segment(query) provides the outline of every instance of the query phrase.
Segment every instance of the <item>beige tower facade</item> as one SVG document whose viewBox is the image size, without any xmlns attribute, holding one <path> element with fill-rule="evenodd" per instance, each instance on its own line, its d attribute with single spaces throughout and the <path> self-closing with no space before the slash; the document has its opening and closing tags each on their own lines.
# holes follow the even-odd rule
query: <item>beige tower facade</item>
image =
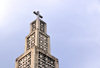
<svg viewBox="0 0 100 68">
<path fill-rule="evenodd" d="M 31 28 L 30 27 L 30 32 L 28 36 L 26 36 L 25 41 L 25 50 L 23 54 L 17 58 L 16 57 L 15 68 L 59 68 L 58 59 L 51 55 L 50 50 L 50 38 L 48 34 L 47 36 L 47 26 L 45 22 L 40 19 L 41 15 L 40 17 L 39 12 L 35 12 L 38 17 L 37 18 L 37 19 L 30 24 Z"/>
</svg>

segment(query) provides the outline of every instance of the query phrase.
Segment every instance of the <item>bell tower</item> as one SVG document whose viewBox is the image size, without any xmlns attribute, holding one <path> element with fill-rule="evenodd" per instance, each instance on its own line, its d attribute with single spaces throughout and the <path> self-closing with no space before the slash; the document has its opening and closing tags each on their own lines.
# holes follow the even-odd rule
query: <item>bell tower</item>
<svg viewBox="0 0 100 68">
<path fill-rule="evenodd" d="M 58 61 L 58 59 L 51 55 L 50 50 L 50 38 L 48 34 L 47 36 L 47 26 L 45 22 L 40 19 L 40 18 L 44 18 L 39 14 L 39 11 L 35 12 L 36 11 L 32 12 L 36 15 L 37 15 L 37 19 L 30 24 L 30 32 L 28 36 L 26 36 L 25 41 L 25 52 L 20 56 L 16 59 L 16 61 L 15 68 L 59 68 Z"/>
</svg>

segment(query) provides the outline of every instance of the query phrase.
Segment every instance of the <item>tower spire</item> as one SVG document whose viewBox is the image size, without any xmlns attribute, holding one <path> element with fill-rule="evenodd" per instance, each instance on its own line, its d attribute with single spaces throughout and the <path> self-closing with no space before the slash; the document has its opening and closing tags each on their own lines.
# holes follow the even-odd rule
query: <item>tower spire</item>
<svg viewBox="0 0 100 68">
<path fill-rule="evenodd" d="M 59 63 L 57 58 L 51 55 L 50 48 L 50 36 L 47 34 L 46 29 L 47 31 L 46 24 L 46 23 L 40 19 L 38 18 L 43 18 L 39 13 L 39 11 L 35 12 L 36 11 L 32 12 L 37 16 L 37 19 L 30 24 L 31 28 L 31 29 L 30 33 L 26 36 L 25 41 L 25 52 L 20 56 L 16 59 L 16 61 L 15 68 L 59 68 Z"/>
<path fill-rule="evenodd" d="M 42 18 L 44 17 L 40 15 L 39 11 L 35 12 L 37 11 L 32 12 L 36 15 L 37 15 L 37 18 Z"/>
</svg>

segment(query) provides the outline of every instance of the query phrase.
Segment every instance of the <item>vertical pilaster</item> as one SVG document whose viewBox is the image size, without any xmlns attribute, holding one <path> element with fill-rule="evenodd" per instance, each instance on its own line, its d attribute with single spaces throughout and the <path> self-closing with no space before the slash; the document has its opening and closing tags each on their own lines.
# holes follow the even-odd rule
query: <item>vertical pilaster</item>
<svg viewBox="0 0 100 68">
<path fill-rule="evenodd" d="M 18 61 L 16 59 L 15 64 L 15 68 L 18 68 Z"/>
<path fill-rule="evenodd" d="M 31 50 L 31 68 L 35 68 L 35 48 Z"/>
<path fill-rule="evenodd" d="M 59 64 L 58 60 L 55 60 L 55 68 L 59 68 Z"/>
<path fill-rule="evenodd" d="M 35 45 L 38 46 L 39 44 L 39 40 L 38 36 L 39 38 L 38 34 L 39 36 L 39 31 L 37 30 L 34 32 L 36 33 L 35 36 L 36 34 L 35 39 Z"/>
<path fill-rule="evenodd" d="M 47 24 L 45 22 L 45 33 L 47 33 Z"/>
<path fill-rule="evenodd" d="M 27 36 L 25 39 L 25 53 L 27 50 Z"/>
<path fill-rule="evenodd" d="M 30 25 L 30 34 L 32 31 L 32 22 Z"/>
<path fill-rule="evenodd" d="M 48 53 L 51 54 L 50 51 L 51 53 L 50 48 L 50 37 L 48 37 Z"/>
<path fill-rule="evenodd" d="M 39 30 L 40 28 L 40 21 L 38 17 L 36 20 L 36 30 Z"/>
</svg>

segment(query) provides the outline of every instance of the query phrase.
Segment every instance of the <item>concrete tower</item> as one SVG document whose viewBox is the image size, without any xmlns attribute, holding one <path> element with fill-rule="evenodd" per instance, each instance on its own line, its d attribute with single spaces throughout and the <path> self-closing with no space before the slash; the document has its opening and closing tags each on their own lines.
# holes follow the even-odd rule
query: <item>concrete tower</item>
<svg viewBox="0 0 100 68">
<path fill-rule="evenodd" d="M 25 41 L 25 51 L 22 55 L 17 58 L 16 57 L 15 68 L 59 68 L 58 59 L 51 55 L 50 50 L 50 38 L 48 34 L 47 36 L 47 27 L 45 22 L 40 19 L 41 18 L 43 17 L 39 14 L 39 11 L 33 13 L 37 15 L 37 19 L 30 24 L 31 28 L 30 27 L 30 32 L 28 36 L 26 36 Z"/>
</svg>

